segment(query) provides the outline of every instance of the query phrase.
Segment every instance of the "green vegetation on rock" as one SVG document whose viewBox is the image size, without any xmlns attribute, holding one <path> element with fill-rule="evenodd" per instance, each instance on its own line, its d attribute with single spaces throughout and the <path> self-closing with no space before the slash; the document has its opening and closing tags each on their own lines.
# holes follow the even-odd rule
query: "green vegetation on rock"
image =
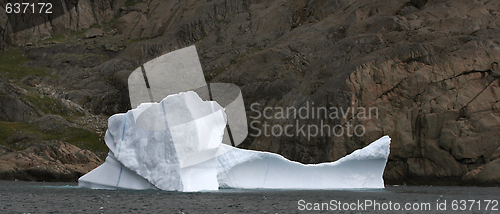
<svg viewBox="0 0 500 214">
<path fill-rule="evenodd" d="M 72 127 L 66 127 L 61 130 L 53 131 L 48 131 L 44 132 L 39 129 L 38 125 L 34 123 L 18 122 L 12 122 L 0 121 L 0 144 L 5 145 L 17 150 L 26 149 L 24 148 L 29 147 L 29 143 L 32 141 L 45 140 L 61 140 L 69 143 L 79 147 L 83 149 L 88 149 L 94 151 L 107 151 L 106 145 L 100 142 L 98 135 L 88 130 L 82 128 Z M 27 136 L 29 142 L 25 145 L 21 144 L 9 145 L 5 140 L 16 134 L 21 134 Z"/>
<path fill-rule="evenodd" d="M 37 67 L 26 66 L 25 63 L 30 60 L 25 56 L 21 50 L 16 49 L 9 51 L 0 50 L 0 76 L 4 76 L 8 78 L 18 80 L 22 78 L 27 75 L 34 75 L 42 77 L 46 76 L 50 76 L 45 69 Z"/>
<path fill-rule="evenodd" d="M 52 35 L 52 37 L 40 41 L 37 43 L 48 43 L 52 42 L 59 43 L 68 43 L 73 42 L 79 38 L 83 37 L 88 29 L 81 29 L 83 30 L 76 31 L 68 35 L 69 34 L 58 34 Z"/>
<path fill-rule="evenodd" d="M 0 145 L 4 145 L 7 146 L 9 145 L 4 141 L 6 139 L 13 134 L 15 129 L 12 126 L 12 124 L 10 124 L 7 122 L 0 121 Z"/>
</svg>

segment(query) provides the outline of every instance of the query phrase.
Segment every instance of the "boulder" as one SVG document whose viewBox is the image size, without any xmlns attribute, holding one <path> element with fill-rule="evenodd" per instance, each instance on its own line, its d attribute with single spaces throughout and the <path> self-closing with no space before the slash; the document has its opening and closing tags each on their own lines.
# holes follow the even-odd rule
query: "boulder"
<svg viewBox="0 0 500 214">
<path fill-rule="evenodd" d="M 461 181 L 463 184 L 472 185 L 476 185 L 477 183 L 478 178 L 478 174 L 484 169 L 484 166 L 482 166 L 468 172 L 462 177 Z"/>
<path fill-rule="evenodd" d="M 485 165 L 483 170 L 482 171 L 478 173 L 478 181 L 480 184 L 487 185 L 499 185 L 500 183 L 500 159 L 497 159 Z"/>
<path fill-rule="evenodd" d="M 495 152 L 488 158 L 489 161 L 493 161 L 500 158 L 500 147 L 498 148 L 497 148 Z"/>
<path fill-rule="evenodd" d="M 102 29 L 96 28 L 92 28 L 88 30 L 87 30 L 85 34 L 85 37 L 88 38 L 93 38 L 103 36 L 104 33 Z"/>
</svg>

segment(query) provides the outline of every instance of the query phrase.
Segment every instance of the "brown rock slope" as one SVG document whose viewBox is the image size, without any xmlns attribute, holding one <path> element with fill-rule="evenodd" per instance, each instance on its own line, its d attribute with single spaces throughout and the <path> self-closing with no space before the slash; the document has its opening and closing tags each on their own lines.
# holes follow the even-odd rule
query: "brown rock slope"
<svg viewBox="0 0 500 214">
<path fill-rule="evenodd" d="M 500 142 L 500 6 L 498 1 L 470 1 L 466 0 L 436 1 L 432 0 L 358 1 L 343 0 L 331 1 L 284 0 L 264 1 L 221 0 L 207 1 L 162 1 L 154 0 L 125 6 L 117 4 L 113 21 L 101 24 L 86 34 L 67 34 L 60 42 L 55 38 L 38 42 L 22 49 L 30 60 L 29 65 L 44 68 L 52 75 L 50 80 L 40 78 L 32 85 L 39 93 L 61 100 L 66 100 L 96 114 L 104 113 L 108 115 L 128 109 L 126 81 L 128 74 L 142 62 L 176 49 L 196 44 L 208 82 L 229 82 L 241 86 L 249 119 L 249 138 L 240 146 L 252 149 L 272 151 L 291 159 L 305 163 L 315 163 L 336 160 L 384 135 L 392 137 L 391 153 L 384 178 L 390 183 L 427 184 L 473 184 L 496 185 L 500 180 L 497 172 Z M 345 131 L 339 136 L 327 135 L 325 128 L 322 133 L 305 135 L 299 127 L 326 127 L 341 127 Z M 353 110 L 338 117 L 311 115 L 319 108 Z M 265 137 L 264 124 L 283 127 L 293 125 L 287 134 L 273 135 L 269 126 Z M 304 115 L 279 114 L 281 108 L 286 109 L 291 107 L 312 109 Z M 359 107 L 377 109 L 369 118 Z M 266 109 L 267 116 L 272 115 L 270 120 L 258 115 Z M 7 40 L 3 40 L 9 47 L 20 44 Z M 353 129 L 364 132 L 359 136 L 353 135 Z M 36 117 L 36 114 L 27 114 L 23 118 Z"/>
<path fill-rule="evenodd" d="M 95 154 L 87 150 L 82 150 L 75 146 L 59 141 L 53 141 L 49 142 L 42 142 L 36 145 L 21 151 L 14 151 L 0 146 L 0 179 L 7 180 L 15 180 L 13 179 L 40 181 L 63 181 L 70 182 L 75 181 L 80 177 L 101 164 L 102 162 Z"/>
</svg>

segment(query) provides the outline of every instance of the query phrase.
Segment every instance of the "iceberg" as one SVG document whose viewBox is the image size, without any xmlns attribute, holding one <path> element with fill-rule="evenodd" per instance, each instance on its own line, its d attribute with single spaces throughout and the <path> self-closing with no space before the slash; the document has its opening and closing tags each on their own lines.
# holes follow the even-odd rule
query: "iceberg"
<svg viewBox="0 0 500 214">
<path fill-rule="evenodd" d="M 383 137 L 364 148 L 356 151 L 334 162 L 308 165 L 288 160 L 280 155 L 267 152 L 254 151 L 236 148 L 222 143 L 227 121 L 224 109 L 216 101 L 204 101 L 194 92 L 190 91 L 168 96 L 159 103 L 144 103 L 124 114 L 116 114 L 109 118 L 105 141 L 110 150 L 108 157 L 103 165 L 83 176 L 79 180 L 79 187 L 114 189 L 118 188 L 131 189 L 155 189 L 175 191 L 189 191 L 216 190 L 220 188 L 236 188 L 255 189 L 260 188 L 283 189 L 328 189 L 351 188 L 384 188 L 383 173 L 389 153 L 390 140 L 388 136 Z"/>
<path fill-rule="evenodd" d="M 271 189 L 331 189 L 354 188 L 384 188 L 383 174 L 390 148 L 390 138 L 386 136 L 334 162 L 308 165 L 288 160 L 277 154 L 236 148 L 246 137 L 248 133 L 245 109 L 241 92 L 238 86 L 227 83 L 206 83 L 204 77 L 195 47 L 191 46 L 161 56 L 145 63 L 131 73 L 128 83 L 132 109 L 125 113 L 112 115 L 108 120 L 108 129 L 105 136 L 105 141 L 110 150 L 104 164 L 79 178 L 78 185 L 83 188 L 98 189 L 156 189 L 174 191 L 212 191 L 220 188 Z"/>
</svg>

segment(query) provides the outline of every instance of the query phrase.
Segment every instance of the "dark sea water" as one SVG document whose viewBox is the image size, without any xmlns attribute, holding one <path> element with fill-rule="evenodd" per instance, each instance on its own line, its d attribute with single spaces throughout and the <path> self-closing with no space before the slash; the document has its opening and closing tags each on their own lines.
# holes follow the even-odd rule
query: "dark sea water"
<svg viewBox="0 0 500 214">
<path fill-rule="evenodd" d="M 408 186 L 388 186 L 384 189 L 330 190 L 313 191 L 309 190 L 255 190 L 223 189 L 216 192 L 198 192 L 192 193 L 157 191 L 151 190 L 142 191 L 120 190 L 94 190 L 78 188 L 76 183 L 51 183 L 0 181 L 0 213 L 295 213 L 314 212 L 314 209 L 320 209 L 318 213 L 500 213 L 500 187 Z"/>
</svg>

